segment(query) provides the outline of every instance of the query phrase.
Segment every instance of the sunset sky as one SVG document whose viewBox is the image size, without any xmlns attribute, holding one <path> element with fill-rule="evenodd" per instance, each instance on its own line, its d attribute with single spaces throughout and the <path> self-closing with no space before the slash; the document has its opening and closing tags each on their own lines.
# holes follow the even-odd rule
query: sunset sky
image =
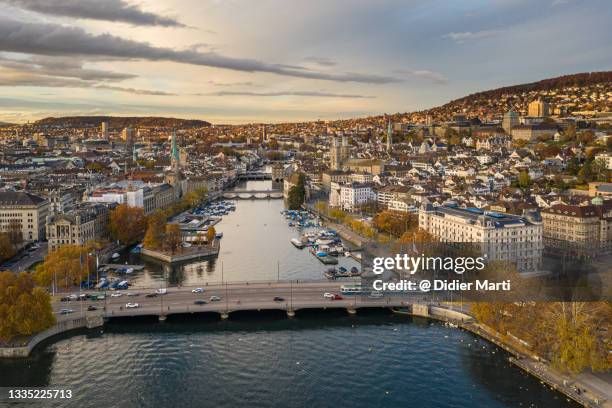
<svg viewBox="0 0 612 408">
<path fill-rule="evenodd" d="M 403 112 L 432 107 L 473 92 L 579 72 L 610 70 L 612 66 L 612 4 L 609 0 L 389 1 L 335 0 L 137 0 L 0 0 L 0 121 L 20 123 L 48 116 L 69 115 L 160 115 L 202 119 L 217 123 L 271 122 L 343 118 L 388 112 Z"/>
</svg>

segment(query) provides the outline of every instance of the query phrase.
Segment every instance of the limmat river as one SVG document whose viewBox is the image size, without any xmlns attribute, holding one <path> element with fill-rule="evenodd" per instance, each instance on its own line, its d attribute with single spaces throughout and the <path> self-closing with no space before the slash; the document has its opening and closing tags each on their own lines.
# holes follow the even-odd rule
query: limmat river
<svg viewBox="0 0 612 408">
<path fill-rule="evenodd" d="M 576 407 L 566 398 L 510 364 L 506 352 L 468 332 L 424 319 L 395 315 L 386 310 L 361 310 L 355 317 L 341 310 L 299 311 L 293 320 L 280 312 L 237 312 L 226 322 L 213 315 L 170 316 L 163 324 L 151 318 L 112 320 L 100 329 L 67 333 L 42 342 L 27 359 L 0 360 L 0 387 L 46 387 L 71 389 L 74 397 L 69 400 L 14 403 L 0 397 L 0 406 L 109 407 L 395 407 Z M 167 271 L 149 264 L 135 279 L 148 280 L 172 279 L 173 273 L 183 282 L 220 281 L 221 261 L 228 280 L 250 280 L 277 279 L 276 263 L 280 263 L 281 279 L 320 279 L 323 266 L 309 253 L 295 249 L 288 240 L 300 233 L 288 226 L 280 214 L 283 205 L 281 200 L 237 201 L 237 210 L 224 218 L 217 228 L 224 233 L 221 253 L 216 262 L 203 263 L 203 271 L 190 265 Z"/>
<path fill-rule="evenodd" d="M 155 260 L 125 252 L 119 262 L 133 264 L 144 264 L 145 268 L 126 277 L 136 287 L 159 287 L 161 280 L 170 285 L 194 286 L 207 283 L 281 280 L 324 280 L 323 272 L 329 268 L 316 259 L 307 249 L 298 250 L 291 243 L 289 239 L 302 236 L 302 229 L 288 226 L 288 222 L 280 213 L 284 208 L 284 201 L 279 199 L 265 200 L 235 200 L 236 210 L 222 217 L 221 221 L 215 226 L 216 231 L 223 233 L 218 257 L 171 267 Z M 236 186 L 237 189 L 262 190 L 271 189 L 271 181 L 248 181 Z M 351 258 L 338 256 L 339 263 L 336 267 L 344 266 L 349 269 L 360 264 Z"/>
</svg>

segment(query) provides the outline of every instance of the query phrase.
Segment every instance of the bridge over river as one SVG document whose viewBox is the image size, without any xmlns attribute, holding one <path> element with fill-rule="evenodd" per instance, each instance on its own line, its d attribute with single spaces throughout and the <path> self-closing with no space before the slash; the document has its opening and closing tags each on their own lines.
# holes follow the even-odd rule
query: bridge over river
<svg viewBox="0 0 612 408">
<path fill-rule="evenodd" d="M 204 293 L 192 293 L 193 287 L 167 288 L 167 294 L 154 297 L 146 297 L 146 295 L 154 292 L 156 288 L 135 290 L 108 292 L 104 301 L 100 300 L 94 301 L 90 300 L 65 302 L 55 301 L 53 305 L 56 312 L 63 308 L 70 308 L 76 313 L 83 312 L 89 314 L 101 315 L 105 318 L 136 316 L 158 316 L 162 321 L 171 314 L 201 313 L 206 312 L 217 313 L 223 318 L 227 318 L 232 312 L 245 311 L 282 310 L 292 317 L 298 310 L 311 309 L 343 308 L 353 315 L 360 308 L 403 306 L 425 300 L 420 294 L 411 294 L 376 298 L 365 295 L 342 295 L 344 299 L 336 300 L 322 297 L 324 293 L 341 293 L 342 282 L 320 281 L 322 282 L 274 281 L 275 282 L 237 283 L 203 285 Z M 138 303 L 138 308 L 126 308 L 127 302 Z M 88 306 L 95 306 L 97 310 L 87 312 Z M 220 300 L 210 301 L 211 296 L 217 296 Z M 120 297 L 112 297 L 111 293 L 121 293 Z M 206 304 L 195 304 L 199 300 L 206 300 Z M 276 296 L 283 300 L 274 300 Z"/>
<path fill-rule="evenodd" d="M 221 196 L 226 199 L 283 199 L 283 192 L 279 190 L 243 190 L 234 189 L 222 192 Z"/>
</svg>

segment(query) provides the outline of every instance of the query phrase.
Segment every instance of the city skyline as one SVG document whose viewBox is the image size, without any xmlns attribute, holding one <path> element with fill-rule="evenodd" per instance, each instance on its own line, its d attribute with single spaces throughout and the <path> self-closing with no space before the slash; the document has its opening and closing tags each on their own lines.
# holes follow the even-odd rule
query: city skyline
<svg viewBox="0 0 612 408">
<path fill-rule="evenodd" d="M 79 115 L 155 115 L 189 117 L 217 123 L 278 122 L 343 118 L 393 112 L 404 112 L 429 108 L 474 92 L 579 72 L 608 70 L 611 65 L 611 31 L 606 23 L 612 16 L 612 7 L 604 1 L 574 1 L 552 0 L 536 5 L 523 1 L 476 2 L 468 5 L 443 2 L 409 2 L 389 1 L 378 5 L 367 2 L 311 2 L 283 8 L 277 0 L 255 3 L 235 1 L 146 1 L 139 3 L 115 0 L 97 8 L 95 1 L 73 1 L 1 0 L 0 5 L 0 121 L 22 123 L 48 116 Z M 589 31 L 579 29 L 575 21 L 590 21 Z"/>
</svg>

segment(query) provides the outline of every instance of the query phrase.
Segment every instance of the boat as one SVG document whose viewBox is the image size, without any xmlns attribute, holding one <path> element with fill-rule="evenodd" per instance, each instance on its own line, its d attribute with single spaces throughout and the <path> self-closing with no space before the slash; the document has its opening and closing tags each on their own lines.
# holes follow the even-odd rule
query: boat
<svg viewBox="0 0 612 408">
<path fill-rule="evenodd" d="M 134 268 L 130 268 L 132 267 L 128 268 L 127 268 L 125 272 L 126 274 L 130 274 L 134 272 Z"/>
<path fill-rule="evenodd" d="M 350 257 L 351 255 L 349 251 L 347 251 L 344 253 L 345 257 Z"/>
<path fill-rule="evenodd" d="M 222 238 L 223 237 L 223 233 L 221 232 L 217 232 L 219 233 L 216 233 L 215 237 L 218 239 Z"/>
<path fill-rule="evenodd" d="M 344 273 L 346 273 L 348 271 L 346 267 L 342 266 L 340 267 L 339 268 L 339 272 Z"/>
<path fill-rule="evenodd" d="M 120 254 L 115 252 L 116 253 L 113 253 L 111 257 L 112 259 L 116 259 L 120 257 Z"/>
<path fill-rule="evenodd" d="M 293 245 L 297 248 L 301 249 L 305 246 L 302 240 L 295 238 L 293 238 L 290 240 Z"/>
</svg>

